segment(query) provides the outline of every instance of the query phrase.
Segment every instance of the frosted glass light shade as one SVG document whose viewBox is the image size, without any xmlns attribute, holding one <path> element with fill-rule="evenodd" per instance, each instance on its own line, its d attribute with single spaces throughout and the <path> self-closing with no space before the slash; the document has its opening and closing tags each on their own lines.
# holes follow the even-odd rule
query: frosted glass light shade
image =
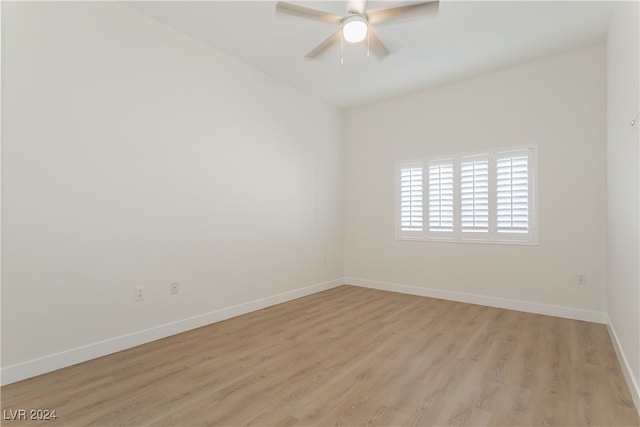
<svg viewBox="0 0 640 427">
<path fill-rule="evenodd" d="M 347 42 L 352 43 L 356 43 L 360 42 L 366 38 L 367 32 L 367 24 L 365 19 L 360 16 L 356 15 L 348 18 L 345 22 L 342 29 L 344 38 Z"/>
</svg>

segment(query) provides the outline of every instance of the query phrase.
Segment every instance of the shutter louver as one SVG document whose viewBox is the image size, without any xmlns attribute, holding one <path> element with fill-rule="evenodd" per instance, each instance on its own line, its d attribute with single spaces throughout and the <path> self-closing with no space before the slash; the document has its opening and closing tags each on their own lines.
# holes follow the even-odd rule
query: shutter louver
<svg viewBox="0 0 640 427">
<path fill-rule="evenodd" d="M 485 158 L 472 160 L 463 158 L 461 162 L 460 200 L 461 230 L 464 232 L 489 232 L 489 161 Z"/>
<path fill-rule="evenodd" d="M 529 233 L 529 157 L 527 152 L 513 153 L 499 153 L 497 160 L 496 182 L 497 194 L 496 192 L 497 212 L 497 232 L 524 233 Z"/>
<path fill-rule="evenodd" d="M 423 227 L 423 170 L 422 166 L 407 166 L 401 168 L 400 185 L 400 218 L 402 231 L 422 231 Z"/>
<path fill-rule="evenodd" d="M 429 193 L 429 231 L 452 231 L 454 222 L 454 193 L 453 170 L 453 164 L 452 160 L 446 160 L 442 161 L 434 161 L 429 163 L 429 181 L 428 185 Z"/>
</svg>

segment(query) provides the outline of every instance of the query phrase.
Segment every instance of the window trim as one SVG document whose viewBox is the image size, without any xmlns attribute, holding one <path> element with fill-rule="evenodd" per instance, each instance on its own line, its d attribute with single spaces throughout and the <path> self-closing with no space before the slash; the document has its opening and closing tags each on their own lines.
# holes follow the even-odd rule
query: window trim
<svg viewBox="0 0 640 427">
<path fill-rule="evenodd" d="M 397 161 L 395 169 L 396 186 L 395 203 L 396 214 L 395 233 L 397 240 L 463 243 L 500 244 L 517 245 L 539 245 L 538 200 L 538 146 L 534 144 L 520 146 L 503 147 L 494 149 Z M 530 164 L 528 166 L 528 219 L 529 231 L 525 233 L 498 232 L 497 211 L 497 158 L 504 153 L 527 151 Z M 487 232 L 462 232 L 461 227 L 461 162 L 466 159 L 477 158 L 484 156 L 489 160 L 489 224 Z M 429 169 L 430 163 L 439 163 L 452 159 L 453 167 L 453 231 L 429 231 L 429 225 Z M 403 230 L 401 226 L 400 177 L 403 166 L 422 164 L 423 190 L 423 226 L 421 231 Z"/>
</svg>

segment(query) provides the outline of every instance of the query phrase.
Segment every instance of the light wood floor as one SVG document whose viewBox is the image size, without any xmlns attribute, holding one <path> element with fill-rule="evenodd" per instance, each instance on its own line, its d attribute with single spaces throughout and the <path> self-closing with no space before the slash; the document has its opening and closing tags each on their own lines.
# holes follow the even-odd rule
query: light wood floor
<svg viewBox="0 0 640 427">
<path fill-rule="evenodd" d="M 2 411 L 22 409 L 55 409 L 58 417 L 54 424 L 35 420 L 32 425 L 132 426 L 279 425 L 365 425 L 404 426 L 427 425 L 470 425 L 535 426 L 550 425 L 639 426 L 639 420 L 605 326 L 597 324 L 347 286 L 344 286 L 3 387 Z M 30 425 L 28 421 L 4 421 L 2 425 Z"/>
</svg>

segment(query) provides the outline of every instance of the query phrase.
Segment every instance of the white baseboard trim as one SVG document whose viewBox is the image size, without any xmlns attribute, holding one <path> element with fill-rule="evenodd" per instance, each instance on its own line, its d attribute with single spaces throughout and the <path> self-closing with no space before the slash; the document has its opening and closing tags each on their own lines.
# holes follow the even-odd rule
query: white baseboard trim
<svg viewBox="0 0 640 427">
<path fill-rule="evenodd" d="M 441 299 L 519 311 L 585 321 L 603 324 L 607 324 L 607 316 L 605 312 L 594 311 L 561 306 L 550 305 L 525 301 L 480 295 L 436 289 L 419 287 L 359 278 L 351 277 L 346 277 L 346 283 L 352 285 L 419 296 L 429 297 Z"/>
<path fill-rule="evenodd" d="M 343 285 L 345 281 L 344 277 L 290 291 L 232 306 L 177 321 L 164 324 L 144 330 L 98 342 L 1 368 L 0 373 L 0 384 L 5 385 L 110 354 L 170 336 L 265 308 Z"/>
<path fill-rule="evenodd" d="M 607 314 L 607 326 L 609 334 L 615 350 L 625 378 L 637 411 L 640 415 L 640 387 L 633 374 L 627 359 L 618 339 L 615 329 Z"/>
</svg>

